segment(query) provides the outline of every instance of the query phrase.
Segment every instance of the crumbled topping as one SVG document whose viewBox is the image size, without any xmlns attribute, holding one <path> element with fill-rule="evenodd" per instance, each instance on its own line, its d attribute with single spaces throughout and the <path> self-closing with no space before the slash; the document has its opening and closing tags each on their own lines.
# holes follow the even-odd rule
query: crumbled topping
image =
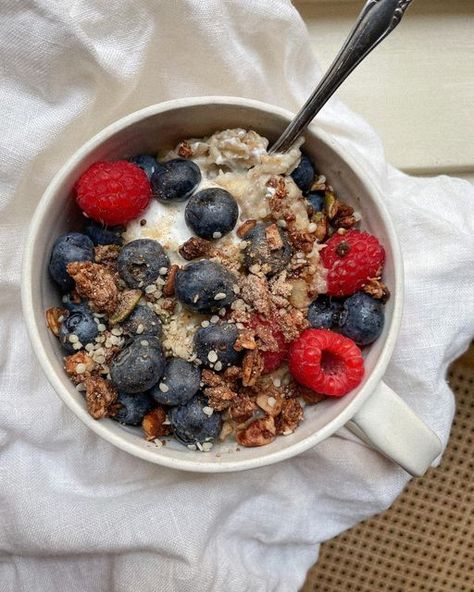
<svg viewBox="0 0 474 592">
<path fill-rule="evenodd" d="M 254 219 L 249 219 L 245 221 L 237 228 L 236 233 L 239 238 L 244 238 L 256 225 L 257 221 Z"/>
<path fill-rule="evenodd" d="M 255 447 L 265 445 L 270 443 L 275 439 L 276 433 L 275 423 L 273 417 L 269 416 L 267 416 L 255 420 L 244 428 L 236 432 L 236 439 L 239 444 L 246 447 Z"/>
<path fill-rule="evenodd" d="M 77 353 L 64 357 L 64 367 L 66 372 L 70 377 L 74 384 L 82 383 L 87 378 L 97 369 L 96 364 L 92 358 L 88 354 L 83 351 L 76 352 Z"/>
<path fill-rule="evenodd" d="M 257 406 L 254 401 L 251 400 L 249 396 L 240 394 L 232 404 L 229 409 L 229 414 L 230 418 L 240 424 L 245 422 L 249 420 L 253 415 L 257 408 Z"/>
<path fill-rule="evenodd" d="M 166 423 L 166 413 L 163 407 L 158 406 L 154 409 L 145 415 L 142 421 L 142 426 L 146 440 L 151 441 L 163 436 L 169 435 L 171 431 L 170 423 Z"/>
<path fill-rule="evenodd" d="M 210 241 L 197 237 L 192 237 L 189 239 L 179 247 L 179 253 L 184 259 L 189 261 L 197 258 L 205 256 L 210 254 L 212 250 L 212 244 Z"/>
<path fill-rule="evenodd" d="M 203 390 L 204 394 L 208 397 L 209 406 L 218 411 L 221 411 L 228 408 L 238 397 L 237 391 L 233 390 L 232 385 L 225 376 L 220 375 L 208 369 L 204 369 L 202 373 L 201 379 L 205 386 Z"/>
<path fill-rule="evenodd" d="M 61 324 L 63 319 L 67 316 L 68 312 L 67 309 L 60 307 L 54 307 L 47 309 L 45 314 L 48 327 L 56 337 L 58 337 Z"/>
<path fill-rule="evenodd" d="M 287 435 L 293 432 L 297 427 L 303 418 L 303 409 L 297 398 L 290 399 L 283 399 L 281 406 L 281 413 L 276 417 L 275 421 L 276 433 L 279 434 Z"/>
<path fill-rule="evenodd" d="M 114 324 L 122 322 L 132 313 L 139 301 L 142 295 L 141 291 L 137 289 L 130 289 L 118 293 L 118 301 L 117 306 L 113 314 L 109 319 L 110 323 Z"/>
<path fill-rule="evenodd" d="M 249 350 L 253 350 L 257 348 L 257 344 L 255 340 L 255 333 L 254 329 L 248 328 L 240 331 L 235 342 L 234 347 L 235 351 Z"/>
<path fill-rule="evenodd" d="M 263 359 L 258 350 L 247 350 L 244 356 L 242 366 L 242 384 L 245 386 L 254 386 L 261 375 L 264 367 Z"/>
<path fill-rule="evenodd" d="M 272 307 L 269 289 L 267 280 L 263 277 L 259 277 L 255 275 L 252 274 L 242 277 L 239 283 L 241 298 L 257 312 L 266 318 L 270 318 L 272 311 Z"/>
<path fill-rule="evenodd" d="M 266 241 L 270 250 L 271 251 L 281 249 L 283 246 L 283 241 L 277 226 L 275 223 L 270 225 L 265 228 Z"/>
<path fill-rule="evenodd" d="M 362 290 L 374 298 L 381 300 L 382 304 L 384 304 L 389 300 L 390 294 L 388 287 L 382 282 L 380 278 L 374 278 L 369 280 L 362 288 Z"/>
<path fill-rule="evenodd" d="M 166 281 L 162 291 L 165 297 L 169 297 L 174 296 L 175 290 L 175 280 L 176 274 L 179 269 L 178 265 L 175 264 L 170 267 Z"/>
<path fill-rule="evenodd" d="M 178 145 L 177 150 L 177 154 L 182 158 L 188 159 L 192 157 L 193 155 L 193 151 L 190 145 L 187 141 L 183 141 Z"/>
<path fill-rule="evenodd" d="M 257 405 L 267 414 L 273 417 L 275 417 L 280 414 L 281 410 L 282 410 L 283 400 L 279 391 L 275 388 L 273 394 L 267 393 L 263 393 L 258 395 L 256 399 Z"/>
<path fill-rule="evenodd" d="M 109 245 L 98 245 L 94 247 L 94 259 L 96 263 L 104 265 L 114 274 L 117 270 L 117 260 L 121 249 L 119 245 L 111 244 Z"/>
<path fill-rule="evenodd" d="M 75 262 L 67 264 L 67 270 L 76 283 L 76 290 L 81 297 L 88 299 L 95 310 L 109 314 L 114 312 L 118 303 L 118 289 L 113 275 L 106 266 L 86 261 L 83 262 Z"/>
<path fill-rule="evenodd" d="M 99 376 L 88 376 L 84 381 L 86 388 L 86 399 L 87 409 L 90 415 L 95 419 L 100 419 L 114 414 L 116 411 L 114 407 L 117 397 L 117 392 L 110 382 Z"/>
</svg>

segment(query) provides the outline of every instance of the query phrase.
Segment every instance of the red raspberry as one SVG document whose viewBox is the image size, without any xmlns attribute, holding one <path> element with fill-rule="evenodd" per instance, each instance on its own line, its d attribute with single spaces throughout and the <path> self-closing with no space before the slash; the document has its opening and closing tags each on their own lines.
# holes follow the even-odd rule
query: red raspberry
<svg viewBox="0 0 474 592">
<path fill-rule="evenodd" d="M 113 162 L 96 162 L 85 171 L 76 184 L 76 199 L 79 206 L 87 216 L 99 222 L 109 225 L 117 225 L 124 224 L 137 217 L 143 212 L 148 205 L 151 197 L 151 187 L 146 174 L 142 169 L 135 165 L 126 161 L 117 161 Z"/>
<path fill-rule="evenodd" d="M 289 349 L 289 345 L 285 340 L 283 333 L 268 321 L 267 321 L 256 315 L 251 318 L 250 326 L 255 329 L 258 325 L 270 328 L 272 336 L 276 341 L 278 345 L 278 351 L 264 351 L 260 350 L 264 365 L 262 374 L 267 374 L 279 368 L 283 362 L 287 359 Z"/>
<path fill-rule="evenodd" d="M 338 397 L 346 394 L 360 384 L 364 374 L 364 362 L 360 350 L 356 344 L 350 339 L 327 329 L 307 329 L 290 345 L 289 360 L 289 367 L 291 373 L 297 382 L 321 394 Z"/>
<path fill-rule="evenodd" d="M 369 279 L 377 276 L 384 263 L 385 257 L 385 251 L 376 238 L 368 233 L 355 230 L 351 230 L 343 235 L 336 233 L 327 241 L 326 246 L 321 252 L 321 259 L 325 268 L 328 269 L 327 282 L 327 294 L 333 296 L 346 296 L 351 295 L 360 289 Z"/>
</svg>

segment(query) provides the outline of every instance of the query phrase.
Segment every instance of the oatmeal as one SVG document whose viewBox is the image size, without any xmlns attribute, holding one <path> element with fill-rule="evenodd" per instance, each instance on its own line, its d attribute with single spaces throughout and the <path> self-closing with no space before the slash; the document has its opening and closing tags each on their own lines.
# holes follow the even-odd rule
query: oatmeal
<svg viewBox="0 0 474 592">
<path fill-rule="evenodd" d="M 78 390 L 84 394 L 86 408 L 95 419 L 109 417 L 127 425 L 140 425 L 146 439 L 161 445 L 171 436 L 191 449 L 209 453 L 215 441 L 233 437 L 241 446 L 262 446 L 293 433 L 304 419 L 305 405 L 314 405 L 324 398 L 342 396 L 358 386 L 364 376 L 362 349 L 377 339 L 383 328 L 383 306 L 390 294 L 382 279 L 384 251 L 377 238 L 358 229 L 359 219 L 351 206 L 341 201 L 323 175 L 316 173 L 312 161 L 300 151 L 303 139 L 286 154 L 268 154 L 268 140 L 252 130 L 227 129 L 205 138 L 183 138 L 173 150 L 155 157 L 141 154 L 124 161 L 94 163 L 77 182 L 77 203 L 88 218 L 83 232 L 70 232 L 58 237 L 53 247 L 48 271 L 62 293 L 62 306 L 46 310 L 47 324 L 65 350 L 65 369 Z"/>
</svg>

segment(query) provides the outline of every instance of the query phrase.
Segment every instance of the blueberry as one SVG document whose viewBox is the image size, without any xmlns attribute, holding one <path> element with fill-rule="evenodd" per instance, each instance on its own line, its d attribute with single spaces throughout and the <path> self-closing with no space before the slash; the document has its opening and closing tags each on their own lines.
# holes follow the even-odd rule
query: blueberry
<svg viewBox="0 0 474 592">
<path fill-rule="evenodd" d="M 194 194 L 189 200 L 185 209 L 185 221 L 189 228 L 198 236 L 205 239 L 217 239 L 231 231 L 234 227 L 237 221 L 239 211 L 237 203 L 233 196 L 226 190 L 218 188 L 208 188 Z"/>
<path fill-rule="evenodd" d="M 238 335 L 237 327 L 233 324 L 229 323 L 220 323 L 218 324 L 211 324 L 206 327 L 199 328 L 195 335 L 194 342 L 198 359 L 206 366 L 211 367 L 218 371 L 229 366 L 239 364 L 242 354 L 234 349 L 234 345 Z"/>
<path fill-rule="evenodd" d="M 122 249 L 117 260 L 118 273 L 130 288 L 142 288 L 154 282 L 160 274 L 160 268 L 169 268 L 170 262 L 161 244 L 157 241 L 150 239 L 137 239 L 126 244 Z"/>
<path fill-rule="evenodd" d="M 151 183 L 153 194 L 157 200 L 163 202 L 178 201 L 182 201 L 189 197 L 201 181 L 201 173 L 199 168 L 193 161 L 182 159 L 174 159 L 162 164 L 162 168 L 154 172 L 151 178 Z"/>
<path fill-rule="evenodd" d="M 217 438 L 220 432 L 222 422 L 221 413 L 214 411 L 210 416 L 202 410 L 208 406 L 208 400 L 202 395 L 198 394 L 185 404 L 180 406 L 174 407 L 169 411 L 169 419 L 176 438 L 185 444 L 192 444 L 209 442 Z"/>
<path fill-rule="evenodd" d="M 339 318 L 342 308 L 342 300 L 340 300 L 323 295 L 319 295 L 310 305 L 308 309 L 308 320 L 312 328 L 322 328 L 333 329 L 337 327 Z"/>
<path fill-rule="evenodd" d="M 292 251 L 285 233 L 278 227 L 278 231 L 282 240 L 283 246 L 274 250 L 270 250 L 266 235 L 266 229 L 271 223 L 258 222 L 244 237 L 247 245 L 244 251 L 244 263 L 247 269 L 256 264 L 261 266 L 263 271 L 268 275 L 273 275 L 285 269 L 290 262 Z"/>
<path fill-rule="evenodd" d="M 179 358 L 172 358 L 167 361 L 163 376 L 159 382 L 152 388 L 151 393 L 155 401 L 161 404 L 173 406 L 185 404 L 196 394 L 200 387 L 201 373 L 200 369 L 191 363 Z"/>
<path fill-rule="evenodd" d="M 92 261 L 94 257 L 94 245 L 91 239 L 84 234 L 73 232 L 69 232 L 58 237 L 54 243 L 52 248 L 49 265 L 49 273 L 53 279 L 63 291 L 68 291 L 73 289 L 75 285 L 74 281 L 68 273 L 66 268 L 68 263 L 79 261 Z"/>
<path fill-rule="evenodd" d="M 124 230 L 123 226 L 108 227 L 95 221 L 88 219 L 85 226 L 84 231 L 89 237 L 93 241 L 94 245 L 104 245 L 113 244 L 122 245 L 123 241 L 121 234 Z"/>
<path fill-rule="evenodd" d="M 191 310 L 202 313 L 209 313 L 230 305 L 236 297 L 234 291 L 236 281 L 233 275 L 221 264 L 203 259 L 186 265 L 175 274 L 175 291 L 177 299 Z"/>
<path fill-rule="evenodd" d="M 162 331 L 161 318 L 146 305 L 137 305 L 132 312 L 122 324 L 122 328 L 125 333 L 132 336 L 141 335 L 141 336 L 148 335 L 159 337 L 161 337 Z"/>
<path fill-rule="evenodd" d="M 315 212 L 319 212 L 324 210 L 325 202 L 325 191 L 310 191 L 306 196 L 306 198 L 309 202 Z"/>
<path fill-rule="evenodd" d="M 69 339 L 72 337 L 76 343 L 80 342 L 83 346 L 93 341 L 98 334 L 98 324 L 95 322 L 93 314 L 87 305 L 82 303 L 72 308 L 61 324 L 59 332 L 59 339 L 65 350 L 69 353 L 73 353 L 76 351 L 73 347 L 73 342 Z M 76 336 L 79 340 L 75 340 L 73 336 Z"/>
<path fill-rule="evenodd" d="M 314 166 L 311 160 L 306 156 L 302 155 L 300 162 L 296 169 L 294 169 L 291 175 L 295 183 L 300 189 L 304 194 L 309 190 L 314 179 L 315 173 Z"/>
<path fill-rule="evenodd" d="M 339 327 L 342 334 L 351 339 L 360 345 L 367 345 L 375 341 L 381 333 L 384 325 L 384 311 L 382 303 L 371 296 L 363 292 L 357 292 L 345 300 L 339 320 Z"/>
<path fill-rule="evenodd" d="M 149 392 L 144 392 L 132 394 L 123 392 L 118 392 L 117 401 L 120 405 L 118 411 L 111 417 L 120 423 L 128 425 L 140 425 L 144 416 L 156 406 L 156 404 Z"/>
<path fill-rule="evenodd" d="M 165 365 L 165 359 L 162 352 L 160 340 L 156 337 L 150 335 L 143 337 L 137 337 L 118 354 L 112 361 L 110 365 L 110 369 L 111 381 L 117 389 L 130 393 L 136 393 L 148 390 L 156 384 L 162 376 Z"/>
<path fill-rule="evenodd" d="M 150 181 L 152 176 L 157 170 L 163 170 L 163 166 L 152 156 L 147 154 L 140 154 L 127 159 L 132 163 L 136 165 L 142 169 L 146 174 Z"/>
</svg>

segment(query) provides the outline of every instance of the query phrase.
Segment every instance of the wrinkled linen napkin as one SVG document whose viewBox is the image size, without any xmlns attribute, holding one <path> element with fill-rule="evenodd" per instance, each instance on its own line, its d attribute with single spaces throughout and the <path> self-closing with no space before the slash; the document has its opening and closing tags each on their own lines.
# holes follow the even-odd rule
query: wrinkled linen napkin
<svg viewBox="0 0 474 592">
<path fill-rule="evenodd" d="M 94 435 L 62 404 L 40 370 L 27 337 L 20 309 L 20 263 L 30 217 L 43 191 L 62 163 L 89 137 L 115 119 L 150 104 L 177 97 L 224 94 L 258 99 L 297 111 L 321 74 L 312 54 L 307 32 L 295 8 L 286 0 L 235 1 L 77 0 L 65 3 L 52 0 L 3 0 L 0 9 L 0 102 L 1 217 L 0 324 L 2 335 L 0 389 L 0 588 L 2 592 L 207 591 L 225 592 L 262 591 L 295 592 L 304 580 L 306 571 L 317 558 L 319 543 L 389 506 L 407 483 L 409 475 L 343 430 L 308 452 L 286 462 L 245 473 L 215 475 L 189 474 L 162 468 L 131 457 Z M 319 115 L 316 124 L 335 137 L 379 185 L 400 236 L 406 267 L 406 303 L 401 334 L 385 379 L 446 443 L 453 414 L 453 398 L 444 378 L 448 364 L 466 348 L 474 331 L 473 288 L 474 276 L 474 189 L 469 183 L 448 177 L 410 178 L 387 165 L 379 138 L 370 127 L 335 98 Z"/>
</svg>

